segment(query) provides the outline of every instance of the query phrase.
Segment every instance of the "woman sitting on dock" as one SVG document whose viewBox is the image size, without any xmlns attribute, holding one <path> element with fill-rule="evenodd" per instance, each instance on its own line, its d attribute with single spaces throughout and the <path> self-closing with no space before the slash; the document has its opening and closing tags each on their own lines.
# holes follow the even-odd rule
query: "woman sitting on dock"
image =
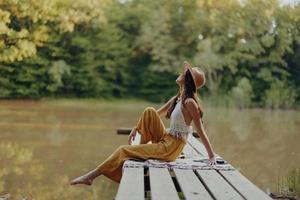
<svg viewBox="0 0 300 200">
<path fill-rule="evenodd" d="M 71 185 L 82 184 L 91 185 L 94 179 L 100 175 L 104 175 L 117 182 L 120 182 L 122 175 L 122 167 L 124 162 L 129 159 L 138 159 L 142 160 L 153 159 L 157 159 L 167 161 L 173 161 L 180 155 L 187 141 L 188 134 L 193 134 L 193 129 L 191 123 L 193 121 L 197 132 L 203 143 L 208 153 L 210 166 L 216 164 L 215 154 L 204 129 L 202 120 L 203 112 L 198 103 L 197 93 L 197 89 L 201 88 L 205 83 L 205 73 L 197 67 L 192 67 L 186 60 L 184 63 L 184 71 L 177 77 L 176 82 L 179 87 L 179 91 L 177 95 L 171 98 L 167 103 L 157 110 L 151 107 L 147 107 L 143 112 L 137 124 L 130 133 L 128 141 L 129 145 L 122 145 L 102 163 L 94 169 L 83 175 L 74 179 L 70 183 Z M 170 124 L 170 128 L 166 129 L 160 117 L 161 115 L 171 119 Z M 141 134 L 140 145 L 130 145 L 132 141 L 135 137 L 137 132 Z"/>
</svg>

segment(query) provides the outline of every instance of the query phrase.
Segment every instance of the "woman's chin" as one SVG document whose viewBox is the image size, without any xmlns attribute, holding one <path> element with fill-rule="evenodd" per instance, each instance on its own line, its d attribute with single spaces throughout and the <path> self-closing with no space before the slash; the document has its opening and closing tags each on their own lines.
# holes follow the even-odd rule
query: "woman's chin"
<svg viewBox="0 0 300 200">
<path fill-rule="evenodd" d="M 181 86 L 182 85 L 180 81 L 181 80 L 176 80 L 176 84 L 179 86 Z"/>
</svg>

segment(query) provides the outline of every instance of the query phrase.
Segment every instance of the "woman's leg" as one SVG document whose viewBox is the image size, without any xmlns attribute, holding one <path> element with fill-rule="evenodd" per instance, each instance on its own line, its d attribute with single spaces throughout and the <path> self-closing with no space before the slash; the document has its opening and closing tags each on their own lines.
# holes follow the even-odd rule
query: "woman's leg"
<svg viewBox="0 0 300 200">
<path fill-rule="evenodd" d="M 154 143 L 152 144 L 128 145 L 122 145 L 102 163 L 94 169 L 83 175 L 71 181 L 70 185 L 81 184 L 91 185 L 94 179 L 100 175 L 104 175 L 113 180 L 117 182 L 120 182 L 122 175 L 122 171 L 123 163 L 130 158 L 137 159 L 145 160 L 151 158 L 160 159 L 164 159 L 166 156 L 166 151 L 165 146 L 161 143 Z"/>
<path fill-rule="evenodd" d="M 146 160 L 150 158 L 157 159 L 168 159 L 168 153 L 164 144 L 162 143 L 154 143 L 150 144 L 130 145 L 123 145 L 119 147 L 116 151 L 101 164 L 96 168 L 102 174 L 113 180 L 117 182 L 120 182 L 122 175 L 122 168 L 125 161 L 129 159 Z"/>
<path fill-rule="evenodd" d="M 122 174 L 122 166 L 125 160 L 132 158 L 141 159 L 147 159 L 152 157 L 156 158 L 160 158 L 165 150 L 163 144 L 149 144 L 147 145 L 136 145 L 132 146 L 128 145 L 124 145 L 120 147 L 110 156 L 101 164 L 96 168 L 87 173 L 86 174 L 75 179 L 71 183 L 72 185 L 77 184 L 82 184 L 91 185 L 94 178 L 103 174 L 115 181 L 119 182 L 121 178 Z M 158 114 L 156 110 L 152 107 L 147 107 L 143 112 L 137 124 L 137 130 L 141 135 L 141 139 L 140 144 L 145 144 L 151 141 L 154 143 L 158 143 L 162 138 L 165 133 L 165 127 Z"/>
<path fill-rule="evenodd" d="M 165 133 L 165 127 L 156 110 L 152 107 L 147 107 L 143 112 L 137 124 L 136 129 L 141 135 L 141 139 L 140 144 L 145 144 L 149 142 L 150 141 L 152 141 L 152 143 L 158 143 Z"/>
<path fill-rule="evenodd" d="M 73 180 L 73 184 L 78 184 L 78 183 L 90 185 L 92 183 L 93 179 L 100 175 L 104 175 L 113 180 L 117 182 L 120 182 L 122 175 L 122 168 L 125 161 L 129 159 L 138 159 L 142 160 L 151 159 L 159 159 L 167 161 L 171 161 L 176 159 L 181 152 L 186 142 L 183 140 L 175 139 L 171 136 L 166 134 L 162 141 L 158 143 L 147 144 L 133 145 L 123 145 L 121 146 L 103 162 L 97 167 L 86 174 L 78 178 Z"/>
<path fill-rule="evenodd" d="M 93 179 L 101 175 L 100 171 L 96 170 L 98 169 L 94 169 L 85 174 L 72 180 L 70 183 L 71 185 L 82 184 L 88 185 L 92 185 Z"/>
</svg>

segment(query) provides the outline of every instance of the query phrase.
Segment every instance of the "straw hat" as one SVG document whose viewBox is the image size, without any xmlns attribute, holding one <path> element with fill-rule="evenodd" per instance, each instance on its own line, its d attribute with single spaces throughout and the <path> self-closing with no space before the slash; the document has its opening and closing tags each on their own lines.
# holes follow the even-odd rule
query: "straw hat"
<svg viewBox="0 0 300 200">
<path fill-rule="evenodd" d="M 184 61 L 184 65 L 185 69 L 186 69 L 190 70 L 194 83 L 196 87 L 196 89 L 198 89 L 204 86 L 205 84 L 205 75 L 203 71 L 198 67 L 192 67 L 191 64 L 186 61 Z"/>
</svg>

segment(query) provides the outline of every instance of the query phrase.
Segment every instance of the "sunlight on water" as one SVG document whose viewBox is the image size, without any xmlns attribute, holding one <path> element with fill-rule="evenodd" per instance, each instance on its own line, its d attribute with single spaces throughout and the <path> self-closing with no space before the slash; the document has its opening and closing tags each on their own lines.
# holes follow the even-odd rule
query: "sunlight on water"
<svg viewBox="0 0 300 200">
<path fill-rule="evenodd" d="M 55 199 L 112 199 L 116 193 L 118 185 L 104 177 L 96 178 L 92 187 L 82 186 L 69 186 L 68 182 L 73 178 L 95 167 L 119 146 L 127 142 L 127 136 L 116 135 L 116 129 L 122 127 L 132 127 L 136 123 L 139 116 L 146 106 L 159 107 L 151 103 L 124 101 L 125 102 L 65 101 L 54 101 L 39 102 L 27 101 L 0 101 L 0 125 L 1 129 L 0 138 L 0 195 L 10 195 L 12 200 L 25 198 L 42 200 Z M 257 109 L 239 111 L 235 109 L 205 108 L 205 124 L 206 130 L 216 152 L 222 156 L 237 168 L 252 181 L 265 191 L 278 191 L 278 178 L 285 176 L 289 171 L 300 167 L 299 145 L 300 137 L 300 116 L 298 111 L 273 111 Z M 169 125 L 169 121 L 164 120 L 166 127 Z"/>
</svg>

